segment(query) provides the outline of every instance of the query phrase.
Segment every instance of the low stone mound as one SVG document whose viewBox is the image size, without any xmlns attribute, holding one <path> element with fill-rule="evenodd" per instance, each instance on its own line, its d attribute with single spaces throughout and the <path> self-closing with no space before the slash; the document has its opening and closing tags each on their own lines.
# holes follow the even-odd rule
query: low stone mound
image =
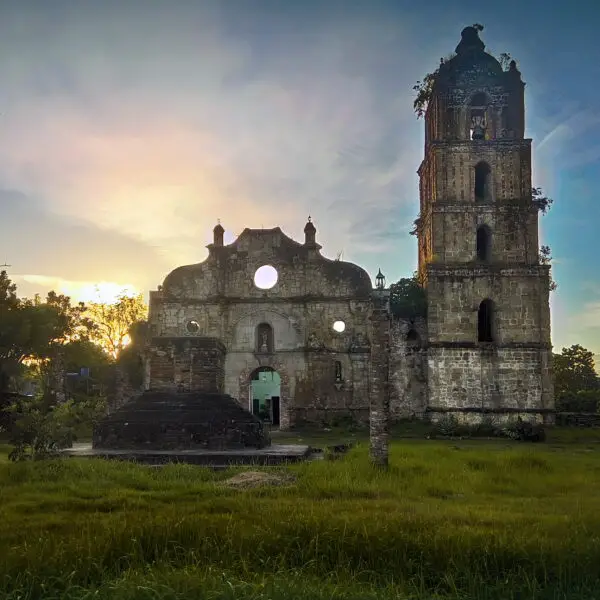
<svg viewBox="0 0 600 600">
<path fill-rule="evenodd" d="M 245 489 L 263 486 L 278 486 L 291 485 L 296 482 L 296 477 L 288 473 L 271 473 L 263 471 L 244 471 L 224 481 L 223 484 L 229 487 Z"/>
<path fill-rule="evenodd" d="M 187 392 L 147 391 L 133 399 L 100 421 L 94 428 L 93 445 L 94 449 L 112 449 L 127 450 L 131 449 L 168 450 L 242 450 L 248 448 L 260 449 L 270 445 L 270 436 L 262 421 L 241 406 L 231 397 L 224 394 L 200 392 Z"/>
</svg>

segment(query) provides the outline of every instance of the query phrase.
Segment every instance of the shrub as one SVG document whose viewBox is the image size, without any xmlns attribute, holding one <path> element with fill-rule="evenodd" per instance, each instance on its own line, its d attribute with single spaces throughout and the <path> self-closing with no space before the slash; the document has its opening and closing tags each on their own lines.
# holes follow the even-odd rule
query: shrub
<svg viewBox="0 0 600 600">
<path fill-rule="evenodd" d="M 71 446 L 74 439 L 76 429 L 83 424 L 92 423 L 104 414 L 106 404 L 103 398 L 87 398 L 71 399 L 65 402 L 58 403 L 49 394 L 28 398 L 20 398 L 11 406 L 10 410 L 13 416 L 13 421 L 9 436 L 9 441 L 14 447 L 9 456 L 10 460 L 17 461 L 29 459 L 38 460 L 54 456 L 62 449 Z"/>
<path fill-rule="evenodd" d="M 505 436 L 519 441 L 542 442 L 546 440 L 546 434 L 544 428 L 540 425 L 526 421 L 523 421 L 520 417 L 515 421 L 502 428 L 502 432 Z"/>
<path fill-rule="evenodd" d="M 600 390 L 582 390 L 575 392 L 566 392 L 560 395 L 556 402 L 556 411 L 561 412 L 592 413 L 600 412 Z"/>
</svg>

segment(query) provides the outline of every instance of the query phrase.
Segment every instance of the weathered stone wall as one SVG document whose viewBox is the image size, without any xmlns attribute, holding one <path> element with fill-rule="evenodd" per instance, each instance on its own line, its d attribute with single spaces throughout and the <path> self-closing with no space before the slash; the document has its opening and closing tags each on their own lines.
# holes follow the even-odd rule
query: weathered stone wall
<svg viewBox="0 0 600 600">
<path fill-rule="evenodd" d="M 542 265 L 527 267 L 495 265 L 485 266 L 448 266 L 440 264 L 428 266 L 428 332 L 430 341 L 441 342 L 477 342 L 478 307 L 481 301 L 489 297 L 494 303 L 493 329 L 498 343 L 549 343 L 549 307 L 548 302 L 549 268 Z"/>
<path fill-rule="evenodd" d="M 165 337 L 159 338 L 154 337 L 148 352 L 149 373 L 150 379 L 149 390 L 166 391 L 223 393 L 224 381 L 225 346 L 216 339 L 204 337 L 192 338 Z"/>
<path fill-rule="evenodd" d="M 359 267 L 346 262 L 329 260 L 319 255 L 319 246 L 314 243 L 298 244 L 277 230 L 245 230 L 234 244 L 224 247 L 211 245 L 208 259 L 202 263 L 176 269 L 166 279 L 162 289 L 150 293 L 150 321 L 153 334 L 159 338 L 175 336 L 192 340 L 201 335 L 221 339 L 226 349 L 224 369 L 225 392 L 236 398 L 247 409 L 250 405 L 250 379 L 258 367 L 272 367 L 281 376 L 280 421 L 283 428 L 303 420 L 329 422 L 342 416 L 353 415 L 357 418 L 368 418 L 368 360 L 370 349 L 368 331 L 372 286 L 369 276 Z M 254 285 L 253 278 L 257 267 L 269 264 L 278 270 L 278 281 L 270 290 L 260 290 Z M 261 348 L 259 328 L 266 325 L 271 328 L 272 338 L 268 348 Z M 337 320 L 346 323 L 344 332 L 334 332 L 333 325 Z M 336 378 L 336 362 L 340 363 L 341 377 Z"/>
<path fill-rule="evenodd" d="M 513 347 L 500 347 L 496 344 L 482 345 L 469 348 L 457 343 L 456 347 L 429 347 L 427 373 L 429 387 L 428 410 L 455 408 L 466 409 L 553 409 L 550 381 L 550 371 L 547 363 L 550 350 Z"/>
<path fill-rule="evenodd" d="M 389 377 L 390 413 L 392 419 L 423 417 L 427 406 L 427 324 L 423 318 L 413 319 L 396 319 L 392 321 L 390 330 Z"/>
</svg>

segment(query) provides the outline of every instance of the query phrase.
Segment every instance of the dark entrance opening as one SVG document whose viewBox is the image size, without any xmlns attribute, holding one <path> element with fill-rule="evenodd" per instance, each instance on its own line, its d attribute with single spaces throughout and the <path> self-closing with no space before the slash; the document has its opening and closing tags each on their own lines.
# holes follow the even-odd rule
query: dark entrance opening
<svg viewBox="0 0 600 600">
<path fill-rule="evenodd" d="M 274 396 L 271 398 L 272 402 L 271 406 L 272 408 L 272 423 L 275 427 L 280 425 L 280 396 Z"/>
</svg>

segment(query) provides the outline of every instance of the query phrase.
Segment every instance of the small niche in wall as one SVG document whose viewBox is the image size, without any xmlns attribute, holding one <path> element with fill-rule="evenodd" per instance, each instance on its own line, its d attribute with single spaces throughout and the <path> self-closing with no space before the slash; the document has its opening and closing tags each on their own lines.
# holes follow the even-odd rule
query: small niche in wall
<svg viewBox="0 0 600 600">
<path fill-rule="evenodd" d="M 274 343 L 273 329 L 269 323 L 260 323 L 256 329 L 256 353 L 273 353 Z"/>
<path fill-rule="evenodd" d="M 335 361 L 334 366 L 335 364 L 335 383 L 342 383 L 343 379 L 342 365 L 341 361 Z"/>
</svg>

